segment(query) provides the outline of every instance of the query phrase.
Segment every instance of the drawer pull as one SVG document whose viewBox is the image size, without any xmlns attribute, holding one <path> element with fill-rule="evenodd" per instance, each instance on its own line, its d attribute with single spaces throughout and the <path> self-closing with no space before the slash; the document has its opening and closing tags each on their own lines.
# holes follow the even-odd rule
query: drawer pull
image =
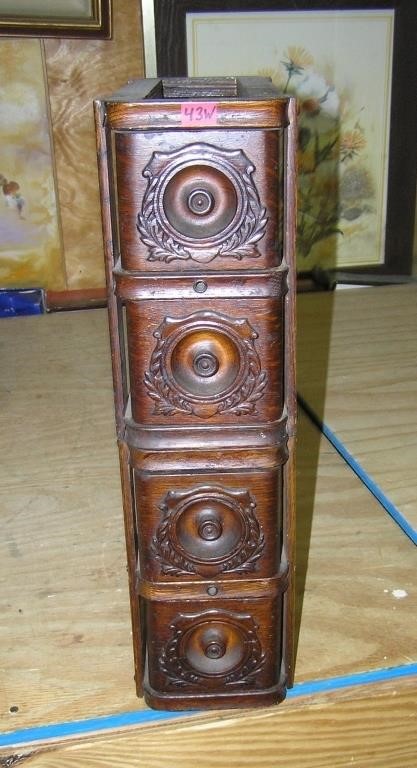
<svg viewBox="0 0 417 768">
<path fill-rule="evenodd" d="M 221 643 L 215 642 L 210 642 L 206 647 L 204 651 L 205 655 L 210 659 L 218 659 L 224 656 L 226 649 L 225 645 Z"/>
<path fill-rule="evenodd" d="M 201 352 L 195 356 L 193 363 L 193 367 L 196 374 L 204 378 L 214 376 L 217 372 L 219 368 L 219 361 L 217 357 L 213 354 L 209 352 Z"/>
<path fill-rule="evenodd" d="M 196 189 L 190 193 L 187 202 L 188 206 L 192 213 L 203 216 L 211 212 L 214 206 L 214 199 L 211 193 L 203 189 Z"/>
<path fill-rule="evenodd" d="M 205 293 L 207 290 L 208 286 L 205 280 L 198 280 L 194 283 L 193 288 L 196 293 Z"/>
<path fill-rule="evenodd" d="M 201 538 L 206 541 L 214 541 L 220 538 L 223 532 L 223 527 L 219 520 L 211 519 L 207 519 L 200 524 L 198 528 L 198 533 Z"/>
</svg>

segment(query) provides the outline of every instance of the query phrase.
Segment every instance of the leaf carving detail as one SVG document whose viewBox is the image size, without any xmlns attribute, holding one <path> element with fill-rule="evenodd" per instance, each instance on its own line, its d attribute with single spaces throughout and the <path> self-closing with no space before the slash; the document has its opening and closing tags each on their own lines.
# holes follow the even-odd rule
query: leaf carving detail
<svg viewBox="0 0 417 768">
<path fill-rule="evenodd" d="M 202 623 L 209 625 L 210 620 L 204 621 L 204 613 L 200 617 L 183 615 L 179 615 L 171 625 L 172 637 L 163 650 L 158 660 L 158 667 L 166 675 L 172 686 L 179 687 L 197 685 L 204 685 L 205 681 L 211 678 L 221 687 L 229 685 L 249 685 L 253 683 L 253 679 L 262 669 L 266 660 L 266 654 L 262 652 L 261 645 L 256 633 L 257 626 L 251 616 L 239 616 L 238 625 L 241 632 L 245 650 L 244 658 L 238 666 L 223 674 L 210 675 L 198 672 L 180 652 L 180 647 L 185 636 Z M 227 623 L 228 619 L 235 621 L 235 616 L 226 612 L 220 619 Z"/>
<path fill-rule="evenodd" d="M 180 413 L 199 416 L 203 418 L 211 417 L 216 414 L 228 413 L 239 415 L 251 414 L 255 412 L 256 403 L 263 395 L 268 382 L 267 373 L 261 370 L 260 361 L 254 346 L 254 339 L 258 336 L 254 331 L 251 339 L 243 339 L 240 343 L 240 351 L 246 363 L 246 373 L 244 378 L 231 393 L 222 398 L 221 393 L 216 401 L 212 403 L 208 414 L 203 412 L 201 401 L 194 403 L 191 393 L 188 398 L 177 389 L 172 377 L 168 376 L 165 367 L 164 356 L 166 340 L 166 320 L 154 334 L 157 342 L 151 356 L 149 370 L 144 373 L 144 382 L 148 395 L 155 403 L 154 414 L 169 415 Z M 221 329 L 226 328 L 242 321 L 221 317 Z M 187 323 L 184 318 L 184 328 Z"/>
<path fill-rule="evenodd" d="M 169 153 L 165 154 L 166 164 L 161 170 L 159 163 L 164 153 L 158 153 L 158 168 L 152 169 L 153 160 L 149 163 L 143 175 L 148 177 L 148 186 L 143 201 L 142 210 L 137 217 L 137 228 L 142 241 L 149 249 L 148 260 L 169 263 L 175 260 L 191 260 L 208 262 L 217 257 L 226 257 L 238 259 L 260 257 L 257 244 L 264 235 L 267 223 L 266 209 L 261 205 L 258 192 L 251 176 L 255 168 L 247 159 L 242 151 L 238 151 L 239 158 L 229 158 L 224 151 L 211 146 L 210 155 L 216 167 L 223 170 L 229 166 L 239 175 L 244 208 L 240 221 L 235 232 L 222 240 L 219 232 L 220 243 L 200 249 L 197 244 L 181 243 L 181 233 L 175 239 L 165 228 L 158 209 L 158 190 L 170 166 Z M 195 161 L 198 162 L 198 150 L 194 148 L 196 155 Z M 193 151 L 192 145 L 186 151 Z"/>
<path fill-rule="evenodd" d="M 242 491 L 241 497 L 234 498 L 225 490 L 219 497 L 234 510 L 234 514 L 243 522 L 245 534 L 237 550 L 233 547 L 231 555 L 226 553 L 221 561 L 216 564 L 214 569 L 219 573 L 245 573 L 255 571 L 257 560 L 262 556 L 265 545 L 265 537 L 255 513 L 256 503 L 249 494 L 252 500 L 248 502 L 248 491 Z M 176 538 L 177 506 L 169 508 L 167 504 L 163 503 L 160 508 L 165 515 L 152 540 L 152 554 L 160 564 L 161 570 L 165 575 L 183 576 L 192 573 L 198 574 L 210 579 L 213 575 L 201 570 L 203 566 L 207 566 L 207 562 L 203 559 L 199 562 L 191 556 L 187 556 L 186 551 L 179 551 L 175 544 Z M 212 490 L 208 489 L 203 498 L 210 502 L 213 492 L 219 500 L 218 489 Z M 197 488 L 194 495 L 190 495 L 190 503 L 196 498 L 202 498 Z"/>
</svg>

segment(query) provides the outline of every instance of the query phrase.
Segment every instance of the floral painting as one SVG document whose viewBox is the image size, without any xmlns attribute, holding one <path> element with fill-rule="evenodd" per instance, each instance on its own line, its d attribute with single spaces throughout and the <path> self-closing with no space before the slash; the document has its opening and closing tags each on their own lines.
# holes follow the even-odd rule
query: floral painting
<svg viewBox="0 0 417 768">
<path fill-rule="evenodd" d="M 270 76 L 282 93 L 296 95 L 299 104 L 297 265 L 300 270 L 309 270 L 317 265 L 327 268 L 383 263 L 384 253 L 393 23 L 393 10 L 380 11 L 359 11 L 190 14 L 187 18 L 187 45 L 190 75 L 238 74 Z M 212 44 L 216 40 L 216 56 L 212 56 Z"/>
<path fill-rule="evenodd" d="M 0 40 L 0 287 L 40 287 L 58 289 L 65 288 L 55 189 L 43 64 L 39 40 L 4 39 Z"/>
</svg>

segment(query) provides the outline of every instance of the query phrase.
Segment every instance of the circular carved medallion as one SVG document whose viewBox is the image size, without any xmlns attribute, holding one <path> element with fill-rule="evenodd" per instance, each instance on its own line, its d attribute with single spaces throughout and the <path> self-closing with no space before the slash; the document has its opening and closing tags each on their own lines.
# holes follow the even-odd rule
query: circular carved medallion
<svg viewBox="0 0 417 768">
<path fill-rule="evenodd" d="M 138 214 L 137 225 L 142 241 L 149 249 L 148 260 L 169 262 L 178 259 L 207 263 L 217 257 L 231 257 L 239 259 L 260 256 L 256 245 L 264 235 L 267 221 L 265 208 L 261 205 L 257 189 L 252 178 L 255 168 L 242 150 L 224 150 L 208 144 L 196 143 L 170 153 L 155 152 L 142 173 L 148 180 L 148 186 L 143 200 L 142 211 Z"/>
<path fill-rule="evenodd" d="M 206 578 L 211 578 L 221 573 L 240 573 L 253 571 L 265 545 L 264 535 L 255 514 L 256 503 L 248 490 L 226 489 L 220 486 L 198 486 L 186 491 L 169 491 L 159 509 L 164 513 L 164 517 L 157 530 L 152 542 L 152 553 L 160 563 L 162 572 L 171 575 L 187 575 L 194 573 Z"/>
<path fill-rule="evenodd" d="M 168 376 L 174 380 L 184 393 L 194 398 L 202 398 L 206 400 L 213 397 L 224 396 L 234 384 L 239 373 L 245 361 L 240 348 L 239 340 L 217 328 L 205 324 L 205 328 L 186 327 L 173 338 L 166 351 L 166 361 Z"/>
<path fill-rule="evenodd" d="M 154 334 L 157 343 L 151 357 L 149 370 L 145 375 L 144 381 L 148 394 L 155 402 L 154 413 L 168 415 L 180 412 L 208 419 L 217 413 L 232 413 L 239 415 L 255 412 L 255 403 L 263 396 L 268 376 L 261 369 L 260 361 L 254 345 L 257 334 L 247 320 L 231 318 L 214 312 L 201 311 L 184 318 L 166 318 Z"/>
<path fill-rule="evenodd" d="M 230 672 L 242 663 L 245 655 L 245 635 L 241 628 L 232 622 L 218 621 L 203 622 L 185 632 L 180 645 L 180 653 L 186 660 L 191 668 L 203 675 L 224 675 Z"/>
<path fill-rule="evenodd" d="M 250 615 L 217 610 L 195 614 L 186 614 L 178 616 L 171 626 L 173 636 L 164 649 L 159 660 L 159 666 L 173 685 L 180 686 L 188 684 L 203 684 L 208 687 L 214 687 L 227 685 L 253 683 L 253 677 L 262 669 L 265 659 L 257 633 L 258 627 Z"/>
<path fill-rule="evenodd" d="M 233 225 L 241 212 L 238 206 L 236 187 L 232 180 L 225 173 L 210 165 L 192 164 L 181 168 L 168 175 L 167 183 L 161 185 L 160 194 L 160 210 L 163 223 L 167 229 L 171 228 L 173 236 L 181 235 L 183 239 L 207 241 L 220 235 L 227 234 L 228 228 Z"/>
</svg>

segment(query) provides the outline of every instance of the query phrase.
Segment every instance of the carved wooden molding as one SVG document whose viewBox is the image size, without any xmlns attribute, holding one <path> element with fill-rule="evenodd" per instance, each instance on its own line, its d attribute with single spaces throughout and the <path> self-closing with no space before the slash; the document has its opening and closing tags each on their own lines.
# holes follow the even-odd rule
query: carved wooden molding
<svg viewBox="0 0 417 768">
<path fill-rule="evenodd" d="M 212 578 L 219 574 L 231 573 L 235 574 L 253 572 L 264 550 L 265 538 L 255 513 L 256 503 L 249 491 L 245 489 L 227 489 L 221 486 L 197 486 L 186 491 L 169 491 L 159 508 L 164 513 L 164 518 L 158 528 L 152 542 L 152 554 L 159 561 L 163 574 L 177 576 L 197 574 L 206 578 Z"/>
<path fill-rule="evenodd" d="M 143 200 L 142 209 L 137 218 L 137 226 L 142 241 L 149 249 L 148 260 L 170 262 L 176 259 L 207 263 L 218 257 L 232 257 L 238 259 L 259 257 L 257 243 L 264 235 L 267 222 L 266 211 L 260 202 L 259 195 L 252 177 L 255 167 L 241 150 L 224 150 L 207 144 L 197 143 L 169 153 L 155 152 L 142 174 L 148 179 L 148 186 Z"/>
<path fill-rule="evenodd" d="M 237 319 L 209 311 L 202 311 L 183 318 L 166 318 L 154 334 L 157 341 L 151 357 L 149 370 L 145 374 L 144 381 L 148 394 L 155 402 L 154 413 L 166 415 L 181 413 L 207 418 L 219 413 L 228 413 L 239 415 L 254 413 L 256 403 L 263 395 L 267 382 L 267 373 L 261 370 L 260 360 L 253 341 L 259 336 L 246 319 Z"/>
<path fill-rule="evenodd" d="M 179 614 L 171 625 L 172 637 L 161 654 L 159 660 L 159 667 L 173 685 L 178 686 L 203 684 L 206 688 L 253 684 L 253 680 L 262 668 L 266 658 L 257 635 L 258 626 L 251 615 L 222 610 L 214 610 L 191 614 Z"/>
</svg>

